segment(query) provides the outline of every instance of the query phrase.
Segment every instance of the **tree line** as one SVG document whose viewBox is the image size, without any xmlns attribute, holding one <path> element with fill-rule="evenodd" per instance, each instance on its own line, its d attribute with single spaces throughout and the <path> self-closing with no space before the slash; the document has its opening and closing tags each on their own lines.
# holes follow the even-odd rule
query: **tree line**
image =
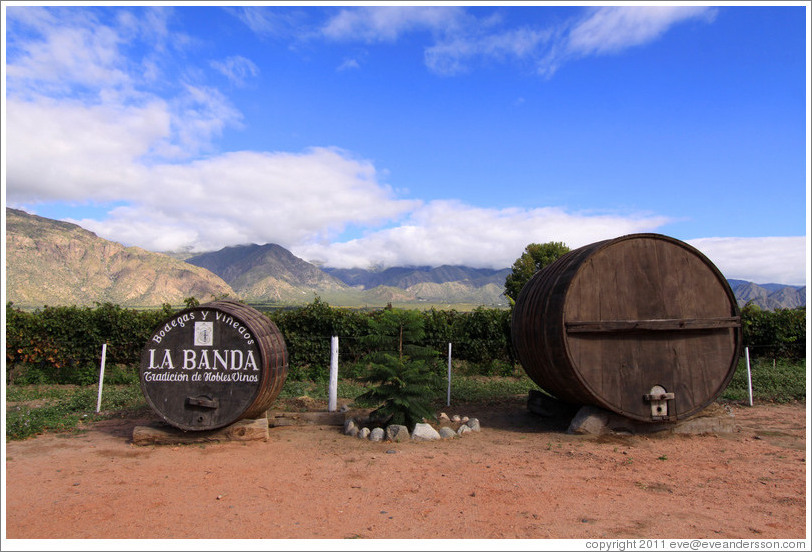
<svg viewBox="0 0 812 552">
<path fill-rule="evenodd" d="M 102 345 L 106 343 L 106 364 L 111 373 L 137 370 L 141 352 L 155 329 L 179 310 L 167 305 L 155 310 L 133 310 L 109 303 L 88 307 L 67 306 L 47 307 L 31 312 L 21 311 L 8 302 L 6 326 L 6 383 L 90 384 L 97 381 Z M 309 304 L 293 309 L 266 311 L 262 313 L 276 324 L 285 339 L 289 357 L 289 379 L 321 381 L 327 378 L 330 358 L 330 338 L 334 335 L 340 338 L 340 360 L 342 377 L 353 378 L 362 376 L 365 369 L 362 360 L 374 350 L 372 337 L 384 310 L 368 311 L 333 307 L 318 298 Z M 442 361 L 451 342 L 453 360 L 467 363 L 473 373 L 480 375 L 508 375 L 517 373 L 510 332 L 511 310 L 480 307 L 473 311 L 437 310 L 417 311 L 416 319 L 422 330 L 421 345 L 436 351 L 438 361 Z M 750 348 L 750 356 L 798 360 L 806 357 L 806 308 L 766 311 L 749 304 L 742 309 L 743 343 Z M 187 299 L 187 305 L 192 306 L 197 301 Z"/>
</svg>

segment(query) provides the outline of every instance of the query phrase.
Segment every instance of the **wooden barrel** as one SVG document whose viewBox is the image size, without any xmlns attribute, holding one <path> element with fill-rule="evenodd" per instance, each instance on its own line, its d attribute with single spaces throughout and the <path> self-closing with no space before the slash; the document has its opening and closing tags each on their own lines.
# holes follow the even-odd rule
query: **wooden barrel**
<svg viewBox="0 0 812 552">
<path fill-rule="evenodd" d="M 147 402 L 162 419 L 179 429 L 197 431 L 219 429 L 242 419 L 256 418 L 267 411 L 282 389 L 288 370 L 287 349 L 282 335 L 274 323 L 255 309 L 233 301 L 221 300 L 180 311 L 164 321 L 153 333 L 142 352 L 140 370 L 141 387 Z"/>
<path fill-rule="evenodd" d="M 733 293 L 723 275 L 702 253 L 684 242 L 660 234 L 632 234 L 574 249 L 535 274 L 521 291 L 514 307 L 511 325 L 513 345 L 523 367 L 533 382 L 563 401 L 580 405 L 594 405 L 638 421 L 676 421 L 697 413 L 714 401 L 730 382 L 737 366 L 742 342 L 740 313 Z"/>
</svg>

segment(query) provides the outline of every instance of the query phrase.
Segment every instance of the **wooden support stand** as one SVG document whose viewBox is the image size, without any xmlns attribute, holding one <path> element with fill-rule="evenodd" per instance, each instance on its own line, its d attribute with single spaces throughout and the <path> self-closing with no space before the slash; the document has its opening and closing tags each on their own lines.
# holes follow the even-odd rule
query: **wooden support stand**
<svg viewBox="0 0 812 552">
<path fill-rule="evenodd" d="M 268 419 L 264 417 L 259 419 L 247 420 L 240 420 L 226 427 L 220 429 L 203 431 L 184 431 L 162 423 L 154 423 L 148 426 L 136 426 L 133 431 L 133 445 L 167 445 L 205 443 L 228 441 L 252 441 L 256 440 L 267 441 L 269 437 Z"/>
<path fill-rule="evenodd" d="M 274 411 L 272 410 L 267 412 L 267 420 L 270 427 L 292 426 L 305 425 L 315 425 L 342 426 L 346 418 L 347 414 L 343 412 L 302 412 Z"/>
</svg>

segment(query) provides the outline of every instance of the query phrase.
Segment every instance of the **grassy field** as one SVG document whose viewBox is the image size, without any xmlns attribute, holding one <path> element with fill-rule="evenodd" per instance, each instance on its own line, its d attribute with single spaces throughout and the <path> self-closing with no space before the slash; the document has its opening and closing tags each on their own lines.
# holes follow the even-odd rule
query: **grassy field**
<svg viewBox="0 0 812 552">
<path fill-rule="evenodd" d="M 8 385 L 6 392 L 6 438 L 11 439 L 23 439 L 48 431 L 61 432 L 80 431 L 81 424 L 107 418 L 134 416 L 149 411 L 138 382 L 135 378 L 131 383 L 124 385 L 104 385 L 101 413 L 96 414 L 98 386 Z M 751 373 L 754 401 L 759 402 L 781 402 L 804 401 L 806 396 L 806 362 L 769 361 L 762 359 L 751 363 Z M 463 403 L 485 404 L 520 395 L 527 395 L 528 391 L 538 387 L 519 369 L 519 377 L 490 377 L 452 374 L 452 404 Z M 308 397 L 318 400 L 327 400 L 327 383 L 321 382 L 287 380 L 280 395 L 280 399 Z M 718 398 L 723 402 L 748 402 L 748 392 L 746 366 L 742 360 L 728 388 Z M 339 380 L 338 398 L 352 401 L 366 390 L 360 383 L 350 380 Z M 446 394 L 437 400 L 438 409 L 445 404 Z"/>
<path fill-rule="evenodd" d="M 138 382 L 125 385 L 104 385 L 101 413 L 96 413 L 98 386 L 38 385 L 8 385 L 6 395 L 6 435 L 8 439 L 22 439 L 48 431 L 75 431 L 81 422 L 90 422 L 108 418 L 133 416 L 149 410 Z M 536 385 L 526 376 L 518 378 L 510 377 L 452 376 L 452 402 L 488 402 L 526 393 Z M 278 399 L 287 399 L 303 397 L 326 401 L 328 397 L 328 387 L 326 382 L 287 380 Z M 352 401 L 367 390 L 361 383 L 351 380 L 339 380 L 337 394 L 339 399 Z M 447 396 L 443 395 L 443 401 L 437 401 L 438 408 Z"/>
<path fill-rule="evenodd" d="M 794 362 L 786 360 L 775 360 L 767 358 L 751 360 L 751 375 L 753 399 L 757 401 L 782 402 L 805 400 L 806 394 L 806 361 Z M 722 399 L 732 401 L 748 401 L 748 388 L 746 362 L 741 359 L 731 383 L 721 395 Z"/>
</svg>

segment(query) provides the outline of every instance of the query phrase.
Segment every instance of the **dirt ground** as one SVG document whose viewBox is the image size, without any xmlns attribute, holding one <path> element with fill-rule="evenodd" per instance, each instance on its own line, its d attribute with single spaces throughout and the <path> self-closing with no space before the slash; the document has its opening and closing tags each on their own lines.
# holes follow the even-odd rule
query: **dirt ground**
<svg viewBox="0 0 812 552">
<path fill-rule="evenodd" d="M 738 430 L 729 434 L 579 436 L 566 434 L 567 420 L 549 420 L 528 412 L 521 396 L 496 406 L 450 407 L 446 412 L 480 418 L 483 431 L 452 440 L 432 442 L 375 443 L 346 436 L 336 426 L 291 426 L 270 428 L 270 440 L 172 446 L 134 446 L 131 441 L 134 426 L 147 424 L 150 419 L 114 419 L 94 424 L 77 434 L 49 434 L 6 444 L 6 535 L 7 539 L 562 539 L 619 538 L 806 539 L 806 412 L 804 404 L 732 406 Z"/>
</svg>

